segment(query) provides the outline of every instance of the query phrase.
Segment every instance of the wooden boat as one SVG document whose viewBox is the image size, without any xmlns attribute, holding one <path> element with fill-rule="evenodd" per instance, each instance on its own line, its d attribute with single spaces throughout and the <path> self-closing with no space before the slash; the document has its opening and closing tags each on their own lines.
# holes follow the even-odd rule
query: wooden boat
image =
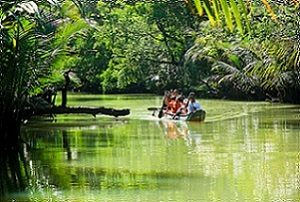
<svg viewBox="0 0 300 202">
<path fill-rule="evenodd" d="M 163 113 L 165 118 L 174 120 L 187 121 L 196 121 L 200 122 L 205 120 L 206 112 L 204 110 L 200 109 L 193 113 L 184 115 L 175 115 L 175 114 L 168 111 L 164 111 Z"/>
</svg>

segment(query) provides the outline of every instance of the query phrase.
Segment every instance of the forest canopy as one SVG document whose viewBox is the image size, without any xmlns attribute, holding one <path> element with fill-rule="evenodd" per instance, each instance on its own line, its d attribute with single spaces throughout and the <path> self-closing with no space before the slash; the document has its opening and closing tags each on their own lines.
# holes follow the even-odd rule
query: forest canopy
<svg viewBox="0 0 300 202">
<path fill-rule="evenodd" d="M 272 12 L 265 7 L 267 3 L 256 1 L 248 5 L 249 13 L 243 13 L 242 5 L 236 4 L 239 14 L 232 7 L 232 3 L 225 9 L 222 1 L 212 4 L 212 10 L 216 5 L 219 10 L 212 11 L 216 24 L 211 23 L 212 18 L 205 9 L 201 17 L 197 11 L 197 4 L 191 1 L 153 1 L 149 2 L 137 1 L 97 1 L 90 3 L 82 4 L 81 10 L 73 6 L 73 11 L 67 10 L 65 18 L 69 18 L 72 12 L 73 20 L 76 16 L 88 24 L 88 28 L 82 30 L 65 44 L 68 54 L 59 54 L 51 63 L 51 77 L 41 78 L 42 87 L 49 85 L 59 86 L 63 80 L 61 71 L 72 69 L 76 74 L 74 89 L 82 91 L 113 93 L 126 92 L 148 92 L 161 93 L 164 89 L 179 88 L 185 91 L 192 90 L 196 91 L 207 97 L 226 97 L 236 99 L 262 100 L 275 98 L 284 101 L 293 102 L 298 99 L 294 96 L 299 90 L 299 73 L 298 28 L 299 17 L 297 13 L 298 7 L 291 4 L 270 3 Z M 60 31 L 68 29 L 65 24 L 55 28 Z M 230 15 L 231 25 L 228 26 L 228 20 L 226 15 Z M 275 20 L 270 14 L 277 15 Z M 240 20 L 235 20 L 238 15 L 240 16 Z"/>
<path fill-rule="evenodd" d="M 43 89 L 50 88 L 60 89 L 64 82 L 63 72 L 71 70 L 72 90 L 102 93 L 139 92 L 161 93 L 164 89 L 179 88 L 185 91 L 194 90 L 207 97 L 226 97 L 236 99 L 243 99 L 262 100 L 268 98 L 277 98 L 283 101 L 293 102 L 298 101 L 293 95 L 299 92 L 299 69 L 300 55 L 298 50 L 299 26 L 298 5 L 294 3 L 259 1 L 228 1 L 216 0 L 208 2 L 204 1 L 123 1 L 119 0 L 101 1 L 68 0 L 62 1 L 51 1 L 38 2 L 32 1 L 27 2 L 17 1 L 13 3 L 3 3 L 1 13 L 5 14 L 10 9 L 23 9 L 21 14 L 21 31 L 28 34 L 30 29 L 32 38 L 26 38 L 25 45 L 21 51 L 32 56 L 29 52 L 34 51 L 35 59 L 23 60 L 27 65 L 29 60 L 34 71 L 29 77 L 34 80 L 29 91 L 32 94 L 41 93 Z M 10 29 L 7 24 L 3 23 L 5 29 L 1 29 L 2 36 L 6 37 L 5 30 Z M 10 19 L 3 14 L 2 23 Z M 34 20 L 34 15 L 39 20 Z M 4 62 L 8 60 L 3 57 Z"/>
</svg>

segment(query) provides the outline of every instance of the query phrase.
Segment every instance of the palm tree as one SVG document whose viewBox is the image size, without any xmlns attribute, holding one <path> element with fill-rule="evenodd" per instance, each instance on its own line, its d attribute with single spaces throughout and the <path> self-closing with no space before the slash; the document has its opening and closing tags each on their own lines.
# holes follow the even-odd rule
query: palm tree
<svg viewBox="0 0 300 202">
<path fill-rule="evenodd" d="M 2 2 L 0 10 L 0 94 L 0 148 L 16 148 L 19 142 L 21 125 L 29 98 L 38 84 L 38 78 L 49 68 L 49 62 L 59 54 L 67 52 L 66 45 L 71 37 L 80 30 L 86 26 L 86 23 L 82 22 L 80 15 L 72 22 L 60 20 L 62 28 L 56 29 L 57 35 L 53 34 L 53 30 L 47 30 L 48 21 L 53 21 L 53 12 L 52 7 L 59 7 L 55 0 L 48 0 L 39 8 L 33 1 L 27 1 L 21 2 L 17 1 L 11 2 Z M 58 26 L 57 21 L 52 22 L 52 26 Z M 39 12 L 41 7 L 44 7 L 44 12 Z M 48 16 L 44 15 L 48 12 Z M 49 8 L 49 2 L 51 3 Z"/>
<path fill-rule="evenodd" d="M 247 74 L 255 78 L 259 77 L 261 81 L 260 86 L 267 92 L 276 92 L 282 100 L 291 102 L 300 101 L 291 97 L 292 93 L 297 94 L 300 88 L 298 79 L 300 63 L 300 54 L 299 43 L 300 39 L 299 30 L 299 0 L 281 1 L 277 1 L 263 0 L 259 1 L 231 0 L 194 0 L 194 3 L 200 16 L 205 15 L 209 20 L 212 27 L 223 27 L 230 33 L 235 34 L 236 29 L 240 32 L 240 37 L 249 41 L 254 45 L 247 47 L 257 53 L 257 63 L 250 68 L 247 68 Z M 229 74 L 222 80 L 230 80 L 239 74 L 236 70 L 234 74 Z M 218 67 L 230 69 L 229 66 L 219 62 Z M 255 44 L 261 44 L 256 47 Z M 193 55 L 197 54 L 195 50 Z M 270 16 L 269 18 L 265 16 Z"/>
<path fill-rule="evenodd" d="M 278 10 L 278 5 L 283 5 L 286 7 L 298 7 L 300 2 L 299 0 L 282 1 L 278 1 L 262 0 L 259 2 L 248 0 L 247 1 L 243 0 L 194 0 L 195 6 L 200 16 L 206 14 L 212 26 L 221 25 L 224 18 L 226 25 L 231 32 L 234 30 L 234 22 L 240 33 L 244 34 L 246 26 L 247 33 L 251 31 L 250 26 L 250 19 L 251 15 L 255 15 L 255 7 L 259 6 L 264 5 L 265 9 L 269 14 L 273 20 L 277 20 L 276 10 Z"/>
<path fill-rule="evenodd" d="M 0 34 L 1 44 L 0 42 L 1 49 L 0 56 L 1 60 L 0 85 L 0 114 L 1 118 L 0 123 L 1 137 L 0 135 L 1 148 L 4 148 L 4 144 L 13 147 L 14 143 L 17 142 L 19 137 L 16 135 L 20 129 L 20 124 L 23 111 L 23 107 L 26 102 L 30 89 L 34 82 L 33 76 L 36 70 L 37 44 L 38 43 L 35 32 L 36 24 L 35 18 L 38 14 L 38 10 L 37 5 L 33 2 L 5 2 L 1 8 L 0 12 L 1 20 L 0 18 L 1 27 Z"/>
</svg>

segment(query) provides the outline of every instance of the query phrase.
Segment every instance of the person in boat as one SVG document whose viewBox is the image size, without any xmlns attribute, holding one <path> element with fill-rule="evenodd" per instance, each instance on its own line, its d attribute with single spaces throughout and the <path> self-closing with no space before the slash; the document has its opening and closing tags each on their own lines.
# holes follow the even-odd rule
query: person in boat
<svg viewBox="0 0 300 202">
<path fill-rule="evenodd" d="M 188 97 L 187 108 L 188 114 L 193 113 L 201 109 L 202 109 L 202 107 L 199 102 L 195 99 L 195 94 L 194 92 L 190 92 L 189 96 Z"/>
<path fill-rule="evenodd" d="M 181 95 L 177 98 L 176 102 L 177 100 L 177 106 L 176 111 L 173 118 L 177 118 L 175 117 L 181 115 L 186 115 L 188 111 L 187 112 L 186 102 L 183 100 L 185 100 L 183 95 Z"/>
<path fill-rule="evenodd" d="M 164 102 L 167 107 L 166 106 L 165 111 L 171 113 L 175 113 L 177 111 L 178 107 L 177 98 L 178 94 L 178 90 L 176 89 L 173 90 L 171 89 L 168 94 L 168 99 L 164 99 Z"/>
<path fill-rule="evenodd" d="M 161 107 L 166 108 L 167 108 L 171 99 L 171 95 L 170 91 L 165 91 L 164 94 L 163 102 L 163 106 Z"/>
<path fill-rule="evenodd" d="M 158 116 L 160 119 L 163 115 L 163 112 L 168 109 L 170 100 L 171 100 L 171 92 L 166 90 L 164 93 L 164 96 L 162 101 L 162 105 L 160 109 L 159 110 Z M 152 115 L 154 116 L 155 115 L 155 111 L 154 110 Z"/>
<path fill-rule="evenodd" d="M 176 97 L 176 99 L 179 95 L 179 90 L 177 89 L 173 89 L 169 92 L 171 92 L 171 97 Z"/>
<path fill-rule="evenodd" d="M 167 112 L 176 113 L 180 106 L 179 101 L 178 103 L 177 96 L 176 98 L 173 94 L 173 97 L 172 95 L 168 104 Z"/>
</svg>

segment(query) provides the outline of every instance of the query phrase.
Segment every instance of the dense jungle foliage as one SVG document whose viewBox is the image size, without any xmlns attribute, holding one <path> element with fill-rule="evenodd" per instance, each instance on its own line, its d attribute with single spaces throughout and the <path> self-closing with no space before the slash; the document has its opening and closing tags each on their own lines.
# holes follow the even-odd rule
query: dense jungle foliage
<svg viewBox="0 0 300 202">
<path fill-rule="evenodd" d="M 203 97 L 226 98 L 252 100 L 263 100 L 267 99 L 299 103 L 300 83 L 299 65 L 300 61 L 299 42 L 299 1 L 245 1 L 241 0 L 183 1 L 103 1 L 75 0 L 19 1 L 1 1 L 0 18 L 0 82 L 0 87 L 1 143 L 18 141 L 18 137 L 10 135 L 12 128 L 16 134 L 24 117 L 24 110 L 31 104 L 30 97 L 41 93 L 47 89 L 62 90 L 65 80 L 64 73 L 68 70 L 72 84 L 72 90 L 98 93 L 145 92 L 162 93 L 165 89 L 178 88 L 186 92 L 193 90 Z"/>
</svg>

